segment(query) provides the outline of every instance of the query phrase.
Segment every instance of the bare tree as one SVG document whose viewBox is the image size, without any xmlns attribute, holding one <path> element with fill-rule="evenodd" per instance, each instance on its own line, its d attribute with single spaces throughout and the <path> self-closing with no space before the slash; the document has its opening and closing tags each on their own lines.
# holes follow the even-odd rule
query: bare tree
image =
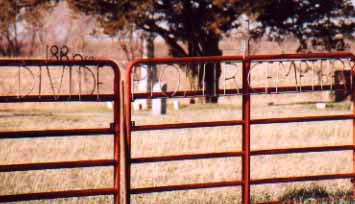
<svg viewBox="0 0 355 204">
<path fill-rule="evenodd" d="M 14 57 L 26 54 L 27 55 L 32 55 L 35 49 L 36 45 L 36 39 L 38 39 L 39 31 L 43 25 L 44 17 L 45 13 L 50 11 L 53 7 L 50 2 L 42 2 L 38 0 L 18 0 L 14 1 L 10 0 L 2 0 L 0 3 L 0 7 L 2 8 L 2 12 L 0 12 L 0 55 Z"/>
</svg>

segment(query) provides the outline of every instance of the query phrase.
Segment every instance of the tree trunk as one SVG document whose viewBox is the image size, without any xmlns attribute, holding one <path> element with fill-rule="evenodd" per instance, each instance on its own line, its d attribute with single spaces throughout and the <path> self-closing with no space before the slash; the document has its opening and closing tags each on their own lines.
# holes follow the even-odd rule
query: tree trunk
<svg viewBox="0 0 355 204">
<path fill-rule="evenodd" d="M 188 66 L 187 73 L 186 73 L 188 78 L 190 87 L 188 87 L 192 90 L 198 90 L 202 87 L 199 85 L 198 74 L 198 65 L 194 63 L 190 63 Z M 198 51 L 197 52 L 198 47 L 196 46 L 196 42 L 189 41 L 188 44 L 188 54 L 190 57 L 199 56 Z M 199 97 L 196 98 L 190 98 L 189 104 L 193 104 L 197 102 L 195 101 L 199 101 L 201 103 L 204 101 L 199 100 Z"/>
<path fill-rule="evenodd" d="M 200 85 L 206 84 L 205 85 L 205 94 L 206 92 L 205 101 L 207 103 L 218 103 L 219 78 L 221 74 L 221 64 L 218 62 L 214 63 L 208 63 L 206 64 L 206 68 L 205 77 L 199 76 Z M 218 43 L 219 45 L 219 37 L 217 36 L 210 36 L 203 47 L 204 47 L 204 53 L 203 51 L 204 56 L 221 56 L 222 52 L 219 48 Z M 204 73 L 200 73 L 200 75 L 202 74 Z"/>
<path fill-rule="evenodd" d="M 186 73 L 189 81 L 190 89 L 201 90 L 204 88 L 205 98 L 205 103 L 218 103 L 219 78 L 221 74 L 221 67 L 220 63 L 216 63 L 205 63 L 205 67 L 202 63 L 202 66 L 196 63 L 189 63 L 187 73 Z M 187 53 L 178 45 L 172 43 L 171 41 L 167 40 L 166 41 L 170 46 L 170 52 L 172 56 L 177 57 L 183 57 L 190 56 L 188 57 L 207 56 L 222 56 L 222 52 L 219 48 L 219 43 L 220 35 L 211 33 L 209 34 L 201 34 L 201 36 L 197 38 L 191 39 L 187 42 L 188 51 Z M 191 97 L 190 103 L 195 103 L 196 99 Z M 205 73 L 202 68 L 200 67 L 204 67 Z"/>
<path fill-rule="evenodd" d="M 194 64 L 189 64 L 189 66 L 187 70 L 186 69 L 187 73 L 186 73 L 189 83 L 189 89 L 192 90 L 197 90 L 199 89 L 197 73 L 195 71 L 197 66 Z M 195 104 L 197 100 L 198 101 L 199 101 L 198 98 L 194 97 L 191 97 L 189 101 L 190 104 Z"/>
<path fill-rule="evenodd" d="M 155 54 L 155 49 L 154 42 L 155 36 L 152 34 L 148 34 L 146 37 L 146 42 L 143 46 L 144 51 L 143 52 L 144 57 L 149 58 L 154 58 Z M 156 66 L 152 64 L 152 65 L 148 66 L 150 67 L 147 71 L 148 76 L 147 77 L 147 90 L 146 90 L 148 93 L 153 91 L 154 84 L 158 82 L 158 75 L 157 71 Z M 147 100 L 147 105 L 150 110 L 152 107 L 152 100 Z M 132 53 L 133 59 L 135 58 L 134 53 Z"/>
<path fill-rule="evenodd" d="M 221 70 L 220 63 L 208 63 L 206 66 L 206 70 L 204 82 L 205 84 L 205 94 L 206 92 L 205 101 L 207 103 L 218 103 L 218 97 L 219 83 L 219 78 L 221 74 Z"/>
</svg>

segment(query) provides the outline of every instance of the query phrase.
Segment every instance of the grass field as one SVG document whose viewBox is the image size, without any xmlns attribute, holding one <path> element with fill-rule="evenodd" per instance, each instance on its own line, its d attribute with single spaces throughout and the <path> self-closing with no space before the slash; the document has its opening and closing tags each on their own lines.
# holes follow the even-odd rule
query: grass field
<svg viewBox="0 0 355 204">
<path fill-rule="evenodd" d="M 34 129 L 83 128 L 108 127 L 112 120 L 112 111 L 106 107 L 104 103 L 58 103 L 30 104 L 9 104 L 0 106 L 0 131 L 30 130 Z M 226 127 L 202 128 L 141 132 L 133 132 L 132 137 L 132 157 L 227 151 L 241 151 L 241 126 Z M 108 159 L 113 157 L 113 136 L 91 136 L 85 137 L 0 140 L 0 163 L 4 164 L 93 159 Z M 132 166 L 132 187 L 143 187 L 163 185 L 235 180 L 241 178 L 241 158 L 230 158 L 139 164 Z M 259 149 L 312 146 L 352 144 L 352 121 L 331 121 L 323 122 L 258 125 L 251 128 L 251 149 Z M 9 194 L 74 189 L 108 187 L 112 186 L 113 169 L 109 167 L 105 168 L 93 168 L 0 173 L 0 194 Z M 352 171 L 352 151 L 298 154 L 253 157 L 251 161 L 251 178 L 312 175 L 331 173 L 344 173 Z M 350 102 L 330 103 L 322 93 L 306 93 L 304 94 L 288 94 L 252 96 L 252 118 L 339 114 L 352 112 Z M 155 116 L 146 111 L 135 111 L 132 118 L 136 125 L 236 119 L 241 119 L 241 97 L 235 96 L 222 98 L 220 103 L 216 105 L 204 104 L 186 105 L 185 101 L 181 101 L 182 107 L 179 112 L 169 106 L 167 115 Z M 239 203 L 241 189 L 236 187 L 197 190 L 137 195 L 132 197 L 134 203 Z M 328 192 L 349 192 L 353 188 L 349 180 L 336 180 L 332 181 L 308 182 L 252 186 L 252 194 L 254 201 L 265 201 L 277 199 L 286 192 L 295 189 L 318 185 L 324 186 Z M 111 203 L 112 197 L 89 198 L 26 202 L 24 203 Z M 326 109 L 317 109 L 315 104 L 321 101 L 326 102 Z"/>
</svg>

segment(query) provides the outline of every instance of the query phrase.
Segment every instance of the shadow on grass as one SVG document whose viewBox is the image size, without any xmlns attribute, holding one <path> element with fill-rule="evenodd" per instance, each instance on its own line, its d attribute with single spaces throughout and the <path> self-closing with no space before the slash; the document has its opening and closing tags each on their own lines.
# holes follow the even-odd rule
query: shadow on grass
<svg viewBox="0 0 355 204">
<path fill-rule="evenodd" d="M 278 201 L 280 201 L 280 203 L 290 203 L 295 204 L 302 203 L 310 203 L 308 204 L 315 203 L 320 203 L 324 204 L 329 203 L 355 203 L 355 201 L 352 197 L 352 192 L 336 191 L 338 192 L 332 193 L 328 192 L 325 187 L 320 186 L 316 185 L 313 185 L 307 188 L 295 189 L 291 189 L 287 191 L 280 196 L 279 195 Z"/>
</svg>

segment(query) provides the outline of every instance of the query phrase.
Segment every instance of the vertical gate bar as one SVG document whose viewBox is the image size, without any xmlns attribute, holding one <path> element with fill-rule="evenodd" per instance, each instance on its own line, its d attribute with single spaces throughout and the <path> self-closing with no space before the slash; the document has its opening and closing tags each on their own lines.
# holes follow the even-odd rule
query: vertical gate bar
<svg viewBox="0 0 355 204">
<path fill-rule="evenodd" d="M 242 142 L 242 149 L 243 153 L 242 162 L 242 179 L 243 183 L 242 188 L 242 203 L 245 204 L 249 204 L 250 202 L 250 93 L 249 95 L 250 89 L 248 81 L 248 77 L 250 69 L 250 60 L 248 59 L 244 59 L 243 62 L 243 71 L 242 69 L 243 75 L 242 74 L 243 87 L 242 108 L 243 114 L 242 112 L 243 117 L 244 125 L 243 123 Z"/>
<path fill-rule="evenodd" d="M 355 63 L 354 64 L 351 71 L 352 75 L 352 92 L 353 114 L 355 114 Z M 352 125 L 353 133 L 353 145 L 355 145 L 355 119 L 353 119 L 353 127 Z M 355 173 L 355 150 L 353 150 L 353 173 Z M 353 198 L 355 198 L 355 180 L 354 176 L 352 179 L 353 187 Z M 351 59 L 355 62 L 355 57 L 354 57 Z"/>
<path fill-rule="evenodd" d="M 114 128 L 114 158 L 115 162 L 114 169 L 114 188 L 116 192 L 115 191 L 114 198 L 114 204 L 120 204 L 120 133 L 120 102 L 120 83 L 119 70 L 117 66 L 117 68 L 114 77 L 114 98 L 113 102 L 114 120 L 114 126 L 111 128 Z"/>
<path fill-rule="evenodd" d="M 135 63 L 134 61 L 127 65 L 126 74 L 126 85 L 124 102 L 125 112 L 125 127 L 126 133 L 124 145 L 125 146 L 124 151 L 125 149 L 125 172 L 124 170 L 125 178 L 125 186 L 124 184 L 125 189 L 124 190 L 126 195 L 125 196 L 125 204 L 130 204 L 131 198 L 130 200 L 131 194 L 130 196 L 131 186 L 131 134 L 131 109 L 132 93 L 132 81 L 131 77 L 132 79 L 131 73 L 133 69 Z"/>
<path fill-rule="evenodd" d="M 124 102 L 125 96 L 125 84 L 123 80 L 121 83 L 121 99 L 123 99 L 121 105 L 121 114 L 120 129 L 120 133 L 121 153 L 120 160 L 121 158 L 120 165 L 122 166 L 121 170 L 123 174 L 123 178 L 124 177 L 121 184 L 119 185 L 123 185 L 123 189 L 122 196 L 121 200 L 125 203 L 126 202 L 127 194 L 126 187 L 125 189 L 126 183 L 126 178 L 125 174 L 127 166 L 126 165 L 126 147 L 125 143 L 126 139 L 125 140 L 126 135 L 125 118 L 126 120 L 125 109 L 125 100 Z"/>
</svg>

